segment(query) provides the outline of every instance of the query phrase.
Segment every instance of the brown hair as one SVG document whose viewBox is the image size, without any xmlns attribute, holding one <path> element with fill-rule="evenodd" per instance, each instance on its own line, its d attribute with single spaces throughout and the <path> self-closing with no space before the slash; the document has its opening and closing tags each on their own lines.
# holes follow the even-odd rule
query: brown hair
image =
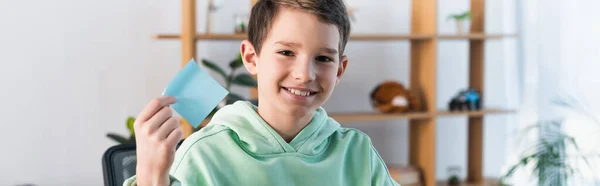
<svg viewBox="0 0 600 186">
<path fill-rule="evenodd" d="M 266 38 L 269 31 L 272 26 L 272 23 L 277 14 L 280 7 L 296 9 L 306 11 L 316 16 L 322 22 L 334 25 L 338 28 L 340 37 L 339 49 L 340 51 L 339 55 L 342 55 L 350 33 L 350 23 L 346 12 L 346 8 L 342 0 L 259 0 L 252 8 L 248 27 L 249 29 L 248 37 L 250 42 L 254 45 L 257 55 L 259 55 L 263 42 Z"/>
</svg>

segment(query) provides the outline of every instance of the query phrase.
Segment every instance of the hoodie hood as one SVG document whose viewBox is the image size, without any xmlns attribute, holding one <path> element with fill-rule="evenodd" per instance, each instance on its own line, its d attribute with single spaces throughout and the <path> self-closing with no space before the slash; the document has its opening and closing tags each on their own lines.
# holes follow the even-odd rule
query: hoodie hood
<svg viewBox="0 0 600 186">
<path fill-rule="evenodd" d="M 237 138 L 238 144 L 248 152 L 257 155 L 270 155 L 286 153 L 298 153 L 306 155 L 316 155 L 322 152 L 327 146 L 329 137 L 340 128 L 339 123 L 329 117 L 323 108 L 319 107 L 313 114 L 312 120 L 298 134 L 289 144 L 269 125 L 260 117 L 256 111 L 259 108 L 247 101 L 238 101 L 233 104 L 221 108 L 212 118 L 209 125 L 222 125 L 232 130 Z"/>
</svg>

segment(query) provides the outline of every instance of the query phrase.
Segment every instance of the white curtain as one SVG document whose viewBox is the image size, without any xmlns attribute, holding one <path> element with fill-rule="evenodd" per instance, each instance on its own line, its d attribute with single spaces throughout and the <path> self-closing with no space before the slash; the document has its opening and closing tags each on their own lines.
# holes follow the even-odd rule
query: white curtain
<svg viewBox="0 0 600 186">
<path fill-rule="evenodd" d="M 597 123 L 600 118 L 600 12 L 600 1 L 596 0 L 524 0 L 517 3 L 517 20 L 520 37 L 519 48 L 521 91 L 520 111 L 519 115 L 520 121 L 515 131 L 531 125 L 538 121 L 544 120 L 563 119 L 563 130 L 575 138 L 581 152 L 587 155 L 600 153 L 600 123 Z M 570 185 L 600 185 L 600 162 L 596 156 L 590 158 L 591 169 L 586 167 L 584 162 L 575 163 L 579 167 L 581 178 L 572 181 Z M 527 141 L 534 141 L 538 136 L 530 135 L 520 144 L 515 143 L 512 148 L 507 166 L 514 163 L 527 145 Z M 535 184 L 531 178 L 531 174 L 523 170 L 514 180 L 516 185 L 528 185 Z M 555 101 L 562 99 L 575 104 L 576 109 L 568 109 L 556 105 Z M 573 149 L 568 149 L 568 153 L 574 153 Z"/>
</svg>

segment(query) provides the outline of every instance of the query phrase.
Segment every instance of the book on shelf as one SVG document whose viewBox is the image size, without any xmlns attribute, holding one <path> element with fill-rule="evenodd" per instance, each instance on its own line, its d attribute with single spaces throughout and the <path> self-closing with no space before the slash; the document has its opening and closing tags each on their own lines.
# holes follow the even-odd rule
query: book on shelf
<svg viewBox="0 0 600 186">
<path fill-rule="evenodd" d="M 421 183 L 421 175 L 420 171 L 417 167 L 406 165 L 396 165 L 392 164 L 387 166 L 391 177 L 399 184 L 403 186 L 407 186 L 420 185 Z"/>
</svg>

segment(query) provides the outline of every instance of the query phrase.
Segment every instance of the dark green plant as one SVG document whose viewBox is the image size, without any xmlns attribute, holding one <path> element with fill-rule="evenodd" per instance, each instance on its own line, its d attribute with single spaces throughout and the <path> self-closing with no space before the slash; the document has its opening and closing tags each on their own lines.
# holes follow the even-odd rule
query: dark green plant
<svg viewBox="0 0 600 186">
<path fill-rule="evenodd" d="M 230 93 L 226 96 L 225 100 L 226 104 L 230 104 L 235 102 L 239 100 L 245 100 L 245 98 L 240 95 L 231 92 L 230 88 L 231 90 L 232 85 L 235 85 L 247 87 L 257 87 L 257 83 L 255 79 L 249 74 L 245 73 L 236 73 L 239 68 L 243 66 L 243 62 L 242 59 L 241 54 L 238 54 L 236 58 L 229 63 L 229 67 L 230 69 L 229 73 L 227 73 L 215 63 L 212 62 L 206 59 L 202 59 L 202 64 L 219 75 L 224 79 L 225 83 L 225 89 L 229 91 Z M 208 116 L 212 116 L 219 108 L 215 108 Z"/>
<path fill-rule="evenodd" d="M 573 137 L 566 135 L 561 128 L 561 121 L 551 120 L 553 121 L 544 121 L 540 122 L 536 125 L 527 128 L 524 132 L 530 132 L 534 130 L 538 130 L 539 138 L 534 145 L 523 153 L 523 158 L 520 159 L 517 164 L 513 165 L 502 178 L 501 181 L 504 182 L 507 178 L 511 177 L 518 168 L 524 168 L 529 165 L 533 166 L 533 174 L 538 178 L 538 185 L 566 185 L 567 181 L 573 175 L 575 168 L 566 161 L 568 157 L 566 151 L 567 145 L 571 145 L 578 149 L 577 145 Z"/>
<path fill-rule="evenodd" d="M 448 20 L 453 19 L 458 20 L 456 21 L 461 20 L 467 20 L 471 18 L 471 11 L 469 10 L 467 11 L 466 11 L 462 13 L 456 14 L 452 14 L 447 18 Z"/>
<path fill-rule="evenodd" d="M 135 135 L 134 126 L 135 118 L 133 117 L 128 117 L 126 120 L 126 126 L 130 134 L 129 133 L 129 137 L 122 136 L 118 134 L 112 133 L 108 133 L 106 136 L 116 142 L 122 144 L 135 144 Z"/>
<path fill-rule="evenodd" d="M 451 176 L 448 179 L 448 185 L 460 185 L 460 179 L 458 175 L 460 173 L 461 169 L 461 167 L 459 166 L 451 166 L 447 168 L 448 174 Z"/>
<path fill-rule="evenodd" d="M 449 178 L 448 183 L 450 185 L 458 185 L 460 184 L 460 180 L 458 176 L 454 175 L 453 175 Z"/>
<path fill-rule="evenodd" d="M 549 185 L 568 185 L 569 180 L 573 179 L 580 172 L 575 163 L 579 160 L 583 160 L 588 168 L 591 168 L 588 158 L 591 155 L 582 155 L 576 142 L 574 137 L 567 135 L 562 128 L 562 120 L 551 120 L 549 121 L 541 121 L 534 125 L 523 130 L 524 134 L 531 132 L 537 132 L 539 136 L 534 145 L 527 149 L 523 153 L 522 157 L 515 165 L 511 166 L 505 175 L 501 179 L 501 183 L 505 183 L 506 179 L 510 178 L 517 169 L 533 166 L 533 175 L 537 176 L 538 185 L 544 186 Z M 573 99 L 563 99 L 554 102 L 560 106 L 569 108 L 587 115 L 584 109 Z M 569 146 L 575 150 L 574 153 L 566 153 Z M 593 117 L 591 117 L 595 122 L 599 121 Z"/>
</svg>

